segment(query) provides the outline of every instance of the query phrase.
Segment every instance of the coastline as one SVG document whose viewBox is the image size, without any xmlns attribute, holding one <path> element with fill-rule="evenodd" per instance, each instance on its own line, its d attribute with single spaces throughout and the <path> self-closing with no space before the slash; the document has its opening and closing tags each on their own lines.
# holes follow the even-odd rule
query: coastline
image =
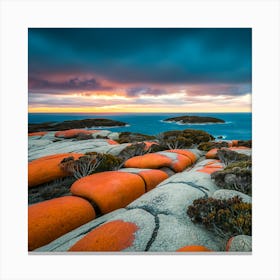
<svg viewBox="0 0 280 280">
<path fill-rule="evenodd" d="M 28 176 L 29 252 L 108 251 L 149 252 L 184 252 L 192 251 L 227 252 L 236 249 L 241 252 L 251 252 L 251 237 L 248 231 L 246 237 L 239 235 L 232 241 L 236 236 L 232 233 L 226 234 L 222 239 L 217 233 L 203 229 L 192 221 L 190 217 L 185 215 L 186 209 L 192 209 L 195 199 L 206 197 L 213 199 L 232 199 L 238 194 L 245 201 L 237 201 L 233 203 L 243 203 L 247 207 L 251 207 L 251 187 L 246 185 L 246 192 L 242 193 L 232 189 L 227 189 L 221 176 L 227 176 L 228 161 L 234 160 L 234 165 L 238 164 L 242 166 L 251 158 L 251 141 L 216 141 L 212 135 L 200 130 L 167 131 L 159 138 L 151 139 L 151 136 L 137 133 L 119 133 L 107 130 L 72 129 L 63 131 L 48 131 L 30 135 L 28 142 Z M 120 238 L 127 235 L 127 225 L 140 232 L 132 236 L 135 241 L 122 247 Z M 84 242 L 82 238 L 100 232 L 99 243 Z M 100 165 L 91 169 L 91 162 L 94 163 L 99 157 Z M 111 235 L 110 224 L 120 229 Z M 244 177 L 243 181 L 250 184 L 250 177 Z M 177 229 L 176 240 L 173 233 L 174 225 Z M 236 167 L 230 174 L 235 177 Z M 112 246 L 111 237 L 117 242 Z M 192 231 L 190 235 L 185 235 L 185 231 Z M 81 211 L 78 220 L 76 211 Z M 158 218 L 158 227 L 153 223 Z M 148 228 L 153 231 L 147 233 Z M 249 172 L 246 167 L 244 171 Z"/>
</svg>

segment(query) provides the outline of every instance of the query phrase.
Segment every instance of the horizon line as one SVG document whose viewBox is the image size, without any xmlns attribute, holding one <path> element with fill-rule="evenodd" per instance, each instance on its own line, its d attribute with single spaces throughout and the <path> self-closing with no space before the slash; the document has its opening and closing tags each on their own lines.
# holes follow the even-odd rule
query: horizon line
<svg viewBox="0 0 280 280">
<path fill-rule="evenodd" d="M 176 114 L 174 113 L 178 114 L 183 113 L 181 114 L 196 113 L 252 113 L 252 111 L 208 111 L 210 112 L 200 111 L 182 112 L 174 111 L 176 112 L 169 111 L 171 112 L 157 112 L 159 111 L 151 112 L 132 112 L 134 111 L 128 112 L 86 112 L 70 112 L 72 111 L 66 112 L 43 112 L 42 111 L 36 112 L 28 111 L 28 114 L 133 114 L 131 113 L 138 114 L 158 114 L 162 113 L 169 114 L 169 113 Z"/>
</svg>

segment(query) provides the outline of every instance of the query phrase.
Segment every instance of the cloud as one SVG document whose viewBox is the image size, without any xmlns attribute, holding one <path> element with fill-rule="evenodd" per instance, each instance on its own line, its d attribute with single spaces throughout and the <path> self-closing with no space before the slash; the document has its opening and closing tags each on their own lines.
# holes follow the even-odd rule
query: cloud
<svg viewBox="0 0 280 280">
<path fill-rule="evenodd" d="M 132 97 L 136 97 L 142 95 L 149 95 L 153 96 L 162 95 L 168 94 L 168 91 L 165 89 L 154 88 L 148 87 L 133 87 L 131 88 L 127 88 L 126 91 L 127 96 Z"/>
<path fill-rule="evenodd" d="M 133 108 L 139 106 L 154 108 L 182 108 L 190 106 L 198 109 L 200 104 L 213 108 L 211 102 L 216 104 L 224 110 L 233 105 L 243 104 L 247 106 L 251 96 L 252 62 L 252 41 L 250 28 L 30 28 L 28 34 L 29 106 L 70 107 L 81 107 L 90 106 L 94 107 L 111 106 L 128 107 Z"/>
<path fill-rule="evenodd" d="M 31 76 L 35 73 L 66 72 L 74 70 L 80 73 L 89 73 L 93 72 L 111 81 L 125 83 L 154 83 L 167 84 L 190 83 L 240 83 L 251 82 L 252 62 L 251 52 L 252 46 L 250 28 L 84 28 L 29 28 L 29 75 Z"/>
<path fill-rule="evenodd" d="M 240 96 L 249 93 L 251 93 L 252 89 L 251 83 L 246 83 L 238 84 L 240 83 L 235 84 L 231 83 L 232 84 L 209 84 L 191 85 L 187 85 L 186 87 L 186 91 L 189 97 L 190 96 L 198 96 L 209 95 L 214 96 L 221 95 Z"/>
<path fill-rule="evenodd" d="M 69 91 L 82 91 L 105 90 L 112 90 L 112 87 L 106 86 L 102 86 L 100 82 L 93 78 L 87 79 L 82 79 L 75 77 L 71 78 L 61 81 L 53 81 L 45 79 L 29 77 L 29 91 L 32 92 L 50 93 L 52 92 L 57 93 L 59 92 L 66 93 Z"/>
</svg>

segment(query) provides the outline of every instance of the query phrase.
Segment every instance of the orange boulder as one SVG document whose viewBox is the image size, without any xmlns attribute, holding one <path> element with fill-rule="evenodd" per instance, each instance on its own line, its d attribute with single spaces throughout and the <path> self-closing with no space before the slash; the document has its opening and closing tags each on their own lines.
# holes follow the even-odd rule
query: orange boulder
<svg viewBox="0 0 280 280">
<path fill-rule="evenodd" d="M 220 161 L 216 160 L 209 162 L 208 163 L 204 165 L 204 167 L 196 171 L 206 173 L 208 174 L 211 174 L 216 171 L 218 171 L 222 169 L 223 169 L 223 167 L 220 163 Z"/>
<path fill-rule="evenodd" d="M 234 147 L 238 146 L 238 140 L 232 140 L 232 146 Z"/>
<path fill-rule="evenodd" d="M 215 148 L 213 149 L 212 149 L 206 153 L 205 157 L 207 158 L 205 159 L 218 159 L 218 155 L 217 153 L 219 149 Z M 230 151 L 243 150 L 251 150 L 250 148 L 242 146 L 233 146 L 233 147 L 225 148 L 227 149 L 232 150 Z M 234 140 L 232 141 L 236 141 L 238 140 Z M 222 148 L 222 149 L 226 149 L 224 148 Z"/>
<path fill-rule="evenodd" d="M 206 156 L 205 154 L 206 159 L 218 159 L 217 153 L 218 149 L 216 148 L 209 150 L 206 154 Z"/>
<path fill-rule="evenodd" d="M 175 251 L 177 252 L 211 252 L 213 251 L 204 246 L 198 245 L 189 245 L 187 246 L 182 247 L 179 249 Z"/>
<path fill-rule="evenodd" d="M 136 156 L 129 159 L 125 162 L 124 166 L 128 168 L 146 168 L 157 169 L 161 167 L 170 167 L 172 163 L 172 160 L 169 158 L 163 155 L 156 153 L 149 153 L 151 154 L 147 154 L 140 156 Z"/>
<path fill-rule="evenodd" d="M 174 149 L 172 150 L 168 150 L 165 152 L 171 152 L 183 155 L 189 158 L 193 164 L 196 160 L 196 158 L 195 154 L 187 150 L 178 149 Z"/>
<path fill-rule="evenodd" d="M 28 207 L 28 250 L 30 251 L 47 244 L 52 241 L 72 230 L 90 221 L 95 218 L 95 211 L 90 203 L 82 198 L 70 196 L 57 198 L 35 204 Z"/>
<path fill-rule="evenodd" d="M 244 146 L 235 146 L 237 147 L 232 147 L 229 149 L 233 151 L 238 150 L 250 150 L 252 149 Z"/>
<path fill-rule="evenodd" d="M 43 136 L 49 132 L 43 131 L 42 132 L 38 132 L 28 133 L 28 136 Z"/>
<path fill-rule="evenodd" d="M 138 228 L 134 223 L 129 222 L 125 222 L 121 220 L 114 220 L 116 221 L 109 222 L 93 230 L 80 240 L 71 247 L 68 251 L 105 251 L 109 252 L 116 251 L 120 251 L 132 245 L 135 238 L 134 235 Z"/>
<path fill-rule="evenodd" d="M 146 154 L 141 156 L 137 156 L 129 159 L 125 162 L 124 166 L 128 168 L 139 168 L 158 169 L 162 167 L 168 167 L 172 169 L 176 172 L 180 172 L 184 170 L 184 169 L 192 164 L 192 160 L 189 158 L 183 155 L 176 152 L 172 152 L 164 151 L 162 152 Z"/>
<path fill-rule="evenodd" d="M 83 155 L 83 154 L 66 153 L 64 154 L 58 154 L 42 157 L 33 161 L 31 161 L 28 165 L 28 185 L 29 187 L 33 187 L 39 185 L 43 183 L 49 182 L 53 180 L 67 176 L 68 174 L 59 167 L 60 162 L 65 158 L 72 156 L 76 159 Z"/>
<path fill-rule="evenodd" d="M 168 174 L 160 170 L 143 170 L 138 173 L 138 175 L 142 177 L 145 182 L 147 192 L 154 188 L 160 183 L 166 179 L 168 178 Z"/>
<path fill-rule="evenodd" d="M 78 180 L 71 186 L 71 190 L 72 194 L 79 196 L 84 197 L 95 202 L 103 214 L 108 213 L 112 211 L 126 206 L 140 196 L 145 193 L 145 184 L 142 178 L 136 174 L 114 171 L 110 171 L 106 172 L 103 172 L 84 177 Z"/>
<path fill-rule="evenodd" d="M 176 172 L 181 172 L 188 167 L 192 165 L 192 160 L 189 158 L 181 154 L 177 154 L 177 160 L 173 161 L 170 167 L 172 169 Z"/>
<path fill-rule="evenodd" d="M 97 132 L 97 130 L 93 130 L 77 129 L 71 129 L 69 130 L 59 131 L 55 133 L 55 137 L 68 138 L 74 138 L 78 136 L 79 134 L 90 135 L 96 132 Z"/>
</svg>

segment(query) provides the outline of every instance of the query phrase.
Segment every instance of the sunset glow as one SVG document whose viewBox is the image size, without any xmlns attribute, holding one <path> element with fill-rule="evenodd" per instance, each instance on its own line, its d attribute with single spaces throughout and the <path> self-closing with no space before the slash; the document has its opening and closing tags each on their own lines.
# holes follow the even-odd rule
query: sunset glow
<svg viewBox="0 0 280 280">
<path fill-rule="evenodd" d="M 192 29 L 187 28 L 175 29 L 154 28 L 144 29 L 104 29 L 90 28 L 86 29 L 30 28 L 29 36 L 29 112 L 75 112 L 88 113 L 129 112 L 251 112 L 251 29 L 242 28 L 222 29 Z"/>
</svg>

